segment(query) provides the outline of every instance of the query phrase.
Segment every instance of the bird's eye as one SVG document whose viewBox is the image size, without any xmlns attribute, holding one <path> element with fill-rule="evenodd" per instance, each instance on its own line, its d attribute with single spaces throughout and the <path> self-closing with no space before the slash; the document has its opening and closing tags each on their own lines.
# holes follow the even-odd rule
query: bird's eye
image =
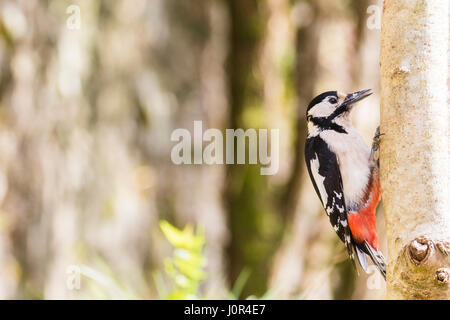
<svg viewBox="0 0 450 320">
<path fill-rule="evenodd" d="M 331 104 L 336 104 L 337 103 L 337 99 L 335 98 L 330 98 L 329 101 Z"/>
</svg>

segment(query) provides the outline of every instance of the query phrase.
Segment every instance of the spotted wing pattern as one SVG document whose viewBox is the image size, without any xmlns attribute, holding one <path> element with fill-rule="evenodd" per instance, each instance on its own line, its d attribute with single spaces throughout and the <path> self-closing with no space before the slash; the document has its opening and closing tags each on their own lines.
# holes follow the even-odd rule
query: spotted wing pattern
<svg viewBox="0 0 450 320">
<path fill-rule="evenodd" d="M 326 142 L 318 135 L 316 136 L 307 138 L 305 148 L 305 159 L 309 175 L 312 181 L 315 190 L 321 201 L 327 215 L 335 231 L 346 246 L 350 258 L 354 261 L 352 238 L 347 218 L 347 209 L 345 203 L 342 180 L 336 156 L 329 148 Z"/>
</svg>

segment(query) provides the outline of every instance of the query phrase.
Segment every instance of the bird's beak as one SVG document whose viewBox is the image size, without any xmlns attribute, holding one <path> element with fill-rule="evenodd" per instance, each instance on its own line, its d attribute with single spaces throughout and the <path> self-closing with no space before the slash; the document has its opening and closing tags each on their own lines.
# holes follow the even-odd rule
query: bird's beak
<svg viewBox="0 0 450 320">
<path fill-rule="evenodd" d="M 359 91 L 346 95 L 343 102 L 340 105 L 330 116 L 329 119 L 331 120 L 341 116 L 344 115 L 348 114 L 352 109 L 353 105 L 357 102 L 371 95 L 372 94 L 371 89 L 367 89 L 365 90 Z"/>
<path fill-rule="evenodd" d="M 371 89 L 365 89 L 367 90 L 358 91 L 347 95 L 344 100 L 342 104 L 343 105 L 350 106 L 363 99 L 371 95 L 372 94 Z"/>
</svg>

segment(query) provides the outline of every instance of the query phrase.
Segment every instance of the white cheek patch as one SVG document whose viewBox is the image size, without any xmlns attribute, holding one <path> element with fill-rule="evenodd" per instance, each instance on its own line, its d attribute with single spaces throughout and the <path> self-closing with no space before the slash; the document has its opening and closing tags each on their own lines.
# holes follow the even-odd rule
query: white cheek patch
<svg viewBox="0 0 450 320">
<path fill-rule="evenodd" d="M 322 202 L 324 206 L 326 205 L 328 200 L 328 196 L 324 187 L 324 181 L 325 177 L 321 176 L 319 173 L 320 164 L 318 159 L 317 154 L 315 154 L 315 158 L 310 161 L 310 166 L 314 179 L 315 182 L 319 191 Z"/>
<path fill-rule="evenodd" d="M 313 117 L 326 117 L 330 115 L 335 110 L 335 106 L 327 102 L 321 102 L 309 110 L 308 115 L 310 115 Z"/>
</svg>

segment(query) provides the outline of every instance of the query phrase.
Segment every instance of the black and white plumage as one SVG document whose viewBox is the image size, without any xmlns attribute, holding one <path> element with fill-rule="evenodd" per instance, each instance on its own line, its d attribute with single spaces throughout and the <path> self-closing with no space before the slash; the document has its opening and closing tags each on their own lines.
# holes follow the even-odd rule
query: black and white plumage
<svg viewBox="0 0 450 320">
<path fill-rule="evenodd" d="M 347 211 L 343 191 L 342 180 L 338 164 L 338 160 L 336 156 L 329 148 L 326 143 L 319 135 L 306 139 L 305 154 L 305 158 L 309 175 L 310 175 L 314 188 L 320 199 L 331 224 L 341 240 L 345 243 L 349 256 L 354 260 L 351 240 L 351 235 L 347 220 Z"/>
<path fill-rule="evenodd" d="M 350 112 L 355 103 L 370 95 L 370 89 L 347 95 L 343 95 L 334 90 L 323 93 L 312 100 L 307 109 L 308 133 L 305 145 L 305 159 L 309 175 L 311 179 L 315 190 L 335 231 L 346 247 L 351 260 L 355 261 L 354 250 L 357 254 L 357 258 L 364 270 L 368 271 L 367 254 L 385 277 L 385 267 L 384 258 L 379 249 L 376 226 L 375 210 L 381 196 L 378 180 L 378 163 L 374 158 L 374 154 L 351 124 Z"/>
</svg>

